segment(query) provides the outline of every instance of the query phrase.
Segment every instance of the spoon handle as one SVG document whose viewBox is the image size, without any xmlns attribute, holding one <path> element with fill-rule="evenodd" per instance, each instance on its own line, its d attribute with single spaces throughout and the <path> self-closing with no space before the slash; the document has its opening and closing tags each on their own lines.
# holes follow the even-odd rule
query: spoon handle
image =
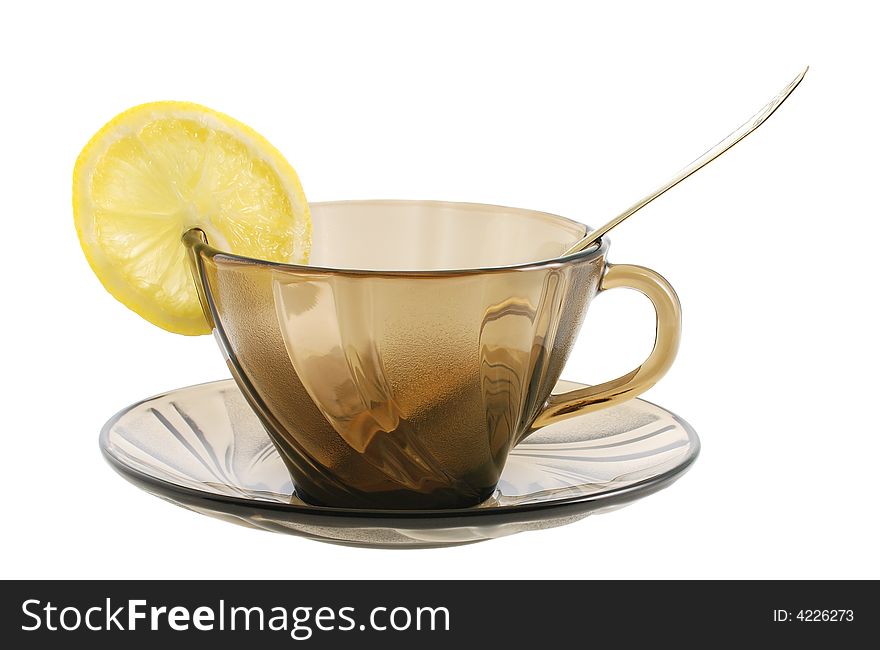
<svg viewBox="0 0 880 650">
<path fill-rule="evenodd" d="M 739 127 L 718 143 L 688 165 L 666 183 L 632 205 L 604 225 L 592 231 L 565 251 L 564 256 L 583 250 L 595 242 L 634 213 L 675 186 L 734 146 L 764 123 L 788 97 L 801 82 L 809 68 L 808 65 L 766 105 Z"/>
</svg>

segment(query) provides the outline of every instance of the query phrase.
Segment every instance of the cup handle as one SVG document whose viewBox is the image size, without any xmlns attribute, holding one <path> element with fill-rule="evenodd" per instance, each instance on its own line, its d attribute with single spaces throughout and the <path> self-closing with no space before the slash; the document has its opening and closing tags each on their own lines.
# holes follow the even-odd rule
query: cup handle
<svg viewBox="0 0 880 650">
<path fill-rule="evenodd" d="M 670 368 L 678 350 L 681 332 L 681 307 L 674 289 L 661 275 L 645 267 L 624 264 L 616 265 L 608 264 L 600 284 L 599 292 L 621 287 L 635 289 L 649 298 L 653 304 L 656 315 L 656 330 L 654 347 L 647 359 L 637 368 L 622 376 L 604 383 L 550 396 L 531 426 L 532 430 L 578 415 L 608 407 L 639 395 L 654 385 Z"/>
</svg>

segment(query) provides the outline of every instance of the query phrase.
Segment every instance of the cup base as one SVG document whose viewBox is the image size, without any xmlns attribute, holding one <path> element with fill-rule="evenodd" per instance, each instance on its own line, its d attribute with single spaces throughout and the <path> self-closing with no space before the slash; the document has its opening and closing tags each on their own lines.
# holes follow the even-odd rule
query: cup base
<svg viewBox="0 0 880 650">
<path fill-rule="evenodd" d="M 423 493 L 401 490 L 372 493 L 351 493 L 330 499 L 316 499 L 300 486 L 295 484 L 293 499 L 298 499 L 310 505 L 322 507 L 373 510 L 433 510 L 471 508 L 484 503 L 495 494 L 496 484 L 471 494 L 463 495 L 451 489 L 442 489 L 429 493 Z"/>
</svg>

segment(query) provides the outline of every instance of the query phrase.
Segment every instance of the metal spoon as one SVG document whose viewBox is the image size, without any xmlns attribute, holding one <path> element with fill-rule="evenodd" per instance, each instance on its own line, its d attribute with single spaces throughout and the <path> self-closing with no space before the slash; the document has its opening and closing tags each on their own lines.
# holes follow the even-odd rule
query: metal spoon
<svg viewBox="0 0 880 650">
<path fill-rule="evenodd" d="M 635 203 L 604 225 L 592 231 L 565 251 L 564 256 L 583 250 L 598 240 L 626 219 L 712 161 L 731 148 L 763 124 L 789 96 L 803 79 L 809 68 L 807 65 L 776 97 L 732 133 L 684 168 L 668 182 Z"/>
</svg>

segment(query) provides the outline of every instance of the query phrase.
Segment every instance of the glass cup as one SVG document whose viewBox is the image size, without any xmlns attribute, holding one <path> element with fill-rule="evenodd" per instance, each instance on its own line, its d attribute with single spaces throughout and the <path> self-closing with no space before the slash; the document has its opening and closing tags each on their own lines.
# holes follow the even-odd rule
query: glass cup
<svg viewBox="0 0 880 650">
<path fill-rule="evenodd" d="M 201 230 L 190 230 L 184 236 L 202 304 L 237 384 L 263 423 L 289 469 L 299 497 L 314 504 L 349 508 L 428 509 L 471 507 L 492 496 L 511 448 L 534 430 L 557 421 L 622 402 L 647 390 L 670 368 L 680 339 L 680 305 L 673 289 L 664 278 L 644 267 L 606 264 L 607 240 L 565 258 L 559 255 L 586 233 L 584 225 L 548 213 L 488 205 L 426 201 L 376 201 L 312 203 L 313 237 L 310 265 L 281 264 L 237 256 L 212 248 Z M 581 327 L 589 303 L 598 292 L 617 287 L 637 289 L 652 301 L 658 318 L 654 348 L 641 367 L 601 385 L 551 395 Z"/>
</svg>

